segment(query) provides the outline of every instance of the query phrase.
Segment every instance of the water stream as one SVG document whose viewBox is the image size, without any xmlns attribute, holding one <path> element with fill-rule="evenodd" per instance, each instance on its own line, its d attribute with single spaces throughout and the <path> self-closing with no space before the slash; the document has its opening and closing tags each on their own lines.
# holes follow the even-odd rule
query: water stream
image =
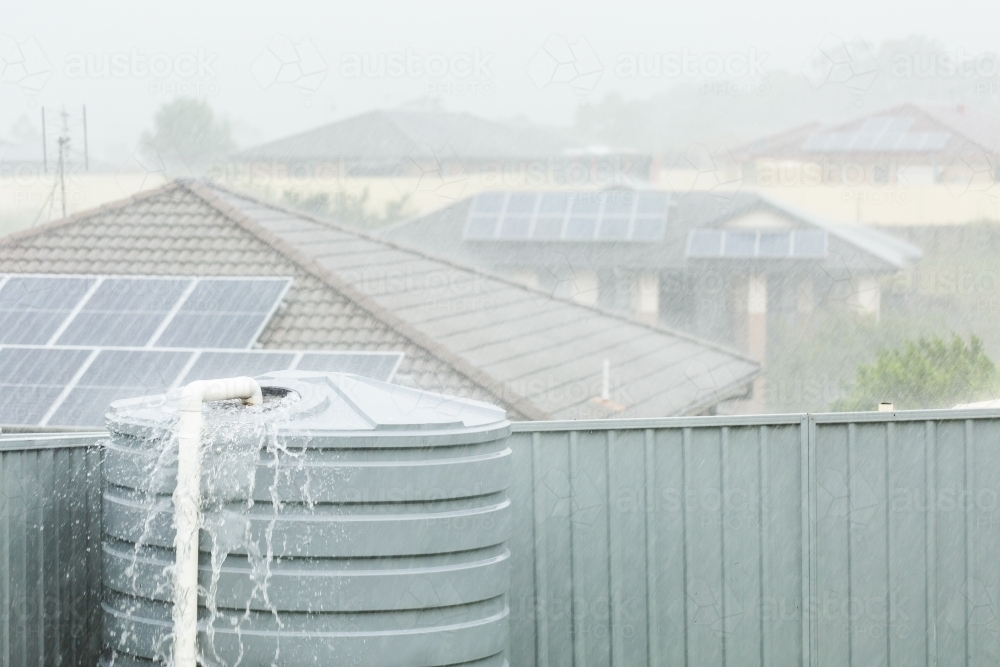
<svg viewBox="0 0 1000 667">
<path fill-rule="evenodd" d="M 305 446 L 295 449 L 288 447 L 281 433 L 295 413 L 299 397 L 293 392 L 283 396 L 267 395 L 262 406 L 245 406 L 238 400 L 205 403 L 201 453 L 202 549 L 209 545 L 208 563 L 212 569 L 208 582 L 199 577 L 199 603 L 208 609 L 207 619 L 199 615 L 199 663 L 221 667 L 237 667 L 243 660 L 241 631 L 261 609 L 270 614 L 279 630 L 283 623 L 277 607 L 270 601 L 268 588 L 277 552 L 273 543 L 274 526 L 286 502 L 304 503 L 310 510 L 314 506 L 308 489 L 312 474 L 305 464 Z M 132 547 L 125 573 L 128 589 L 135 594 L 120 610 L 127 617 L 142 610 L 145 599 L 172 600 L 173 550 L 154 544 L 153 535 L 167 513 L 172 513 L 171 493 L 177 465 L 177 419 L 173 418 L 171 432 L 155 431 L 148 437 L 131 443 L 143 452 L 137 471 L 140 489 L 131 494 L 142 509 L 142 526 L 139 538 Z M 224 572 L 247 572 L 251 587 L 241 614 L 232 609 L 232 592 L 226 590 L 227 609 L 220 611 L 220 582 Z M 215 649 L 216 633 L 222 626 L 240 636 L 240 651 L 234 657 Z M 155 645 L 156 661 L 171 666 L 172 633 L 164 632 Z M 281 493 L 293 476 L 304 476 L 307 481 L 294 497 L 283 498 Z M 263 544 L 255 533 L 249 516 L 259 519 L 261 509 L 271 514 L 263 531 Z M 124 648 L 132 639 L 127 623 L 116 644 Z M 168 398 L 160 408 L 169 417 L 176 413 L 176 404 Z M 108 664 L 123 665 L 113 644 Z M 276 641 L 272 662 L 280 665 L 280 643 Z M 201 567 L 207 563 L 203 553 Z"/>
</svg>

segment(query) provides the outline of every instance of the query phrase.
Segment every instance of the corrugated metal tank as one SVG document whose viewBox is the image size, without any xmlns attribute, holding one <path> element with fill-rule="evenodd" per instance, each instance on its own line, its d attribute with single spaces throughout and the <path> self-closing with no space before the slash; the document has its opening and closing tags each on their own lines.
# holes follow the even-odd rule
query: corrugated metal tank
<svg viewBox="0 0 1000 667">
<path fill-rule="evenodd" d="M 437 395 L 348 375 L 282 371 L 258 378 L 266 397 L 260 408 L 220 404 L 206 409 L 203 465 L 204 527 L 201 532 L 199 646 L 203 664 L 236 665 L 502 666 L 507 664 L 510 508 L 507 492 L 510 471 L 509 424 L 502 409 L 484 403 Z M 176 478 L 175 408 L 171 396 L 115 402 L 107 422 L 112 437 L 104 458 L 103 629 L 106 664 L 135 665 L 165 660 L 170 655 L 173 543 L 171 498 Z"/>
</svg>

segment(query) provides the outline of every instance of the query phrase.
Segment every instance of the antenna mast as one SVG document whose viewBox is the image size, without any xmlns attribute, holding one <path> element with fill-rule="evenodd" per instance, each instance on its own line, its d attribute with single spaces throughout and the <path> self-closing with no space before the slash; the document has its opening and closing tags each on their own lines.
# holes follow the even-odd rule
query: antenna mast
<svg viewBox="0 0 1000 667">
<path fill-rule="evenodd" d="M 66 217 L 67 208 L 65 184 L 65 156 L 70 140 L 68 122 L 68 116 L 64 106 L 61 111 L 62 123 L 62 134 L 58 139 L 59 154 L 58 163 L 61 198 L 62 218 Z"/>
</svg>

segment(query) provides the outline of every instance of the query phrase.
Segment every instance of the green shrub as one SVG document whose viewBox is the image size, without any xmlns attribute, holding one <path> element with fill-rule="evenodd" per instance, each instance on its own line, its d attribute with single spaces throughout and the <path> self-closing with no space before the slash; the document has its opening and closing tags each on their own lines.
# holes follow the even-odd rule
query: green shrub
<svg viewBox="0 0 1000 667">
<path fill-rule="evenodd" d="M 901 349 L 890 349 L 879 352 L 874 363 L 859 365 L 856 371 L 856 384 L 848 396 L 834 403 L 833 410 L 874 410 L 881 401 L 892 402 L 897 409 L 941 408 L 992 397 L 998 381 L 998 368 L 984 351 L 980 339 L 972 335 L 967 345 L 960 336 L 953 334 L 950 341 L 934 336 L 905 341 Z"/>
</svg>

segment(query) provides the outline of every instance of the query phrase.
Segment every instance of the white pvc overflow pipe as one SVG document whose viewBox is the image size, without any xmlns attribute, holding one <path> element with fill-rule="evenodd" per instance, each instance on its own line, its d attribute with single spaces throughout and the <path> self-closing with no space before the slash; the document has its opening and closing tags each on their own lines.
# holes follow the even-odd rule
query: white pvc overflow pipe
<svg viewBox="0 0 1000 667">
<path fill-rule="evenodd" d="M 199 528 L 201 524 L 200 471 L 200 445 L 203 422 L 202 407 L 204 402 L 241 398 L 248 405 L 261 405 L 263 400 L 261 388 L 256 381 L 247 376 L 223 379 L 192 382 L 183 389 L 180 401 L 177 482 L 173 496 L 174 510 L 176 564 L 175 562 L 172 618 L 174 631 L 173 654 L 173 667 L 196 667 L 197 655 Z"/>
</svg>

